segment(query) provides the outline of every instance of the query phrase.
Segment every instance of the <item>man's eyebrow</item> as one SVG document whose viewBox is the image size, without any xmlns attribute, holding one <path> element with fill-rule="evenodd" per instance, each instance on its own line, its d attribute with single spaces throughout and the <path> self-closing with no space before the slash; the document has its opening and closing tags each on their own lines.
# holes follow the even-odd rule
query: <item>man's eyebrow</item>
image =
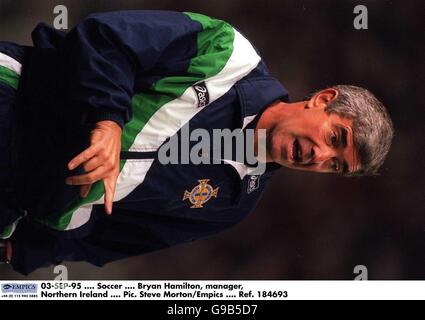
<svg viewBox="0 0 425 320">
<path fill-rule="evenodd" d="M 343 148 L 345 148 L 347 145 L 347 137 L 348 133 L 346 129 L 342 127 L 340 127 L 341 132 L 341 136 L 340 140 Z"/>
<path fill-rule="evenodd" d="M 348 173 L 349 171 L 349 167 L 347 161 L 344 160 L 342 166 L 342 175 L 344 175 Z"/>
<path fill-rule="evenodd" d="M 341 126 L 339 127 L 340 131 L 340 142 L 342 147 L 345 148 L 347 147 L 347 139 L 348 133 L 347 129 Z M 342 175 L 345 175 L 349 173 L 349 166 L 346 160 L 344 160 L 342 164 Z"/>
</svg>

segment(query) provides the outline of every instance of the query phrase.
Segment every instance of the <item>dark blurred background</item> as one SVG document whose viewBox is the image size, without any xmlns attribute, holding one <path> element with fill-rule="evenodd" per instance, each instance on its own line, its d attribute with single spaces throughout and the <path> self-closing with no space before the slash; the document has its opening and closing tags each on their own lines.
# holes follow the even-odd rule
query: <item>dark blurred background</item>
<svg viewBox="0 0 425 320">
<path fill-rule="evenodd" d="M 422 96 L 425 86 L 425 1 L 328 1 L 246 0 L 212 1 L 186 0 L 178 1 L 106 0 L 102 1 L 72 0 L 0 0 L 0 39 L 31 45 L 30 32 L 39 21 L 53 24 L 53 8 L 59 4 L 66 5 L 69 11 L 69 27 L 73 26 L 89 13 L 122 9 L 154 9 L 198 12 L 226 20 L 242 31 L 257 47 L 274 75 L 281 80 L 289 91 L 293 101 L 301 99 L 309 92 L 334 84 L 342 83 L 363 86 L 375 93 L 389 109 L 395 124 L 396 134 L 393 147 L 379 177 L 354 179 L 291 171 L 282 169 L 276 174 L 256 209 L 243 223 L 228 231 L 211 238 L 110 264 L 100 269 L 84 263 L 67 263 L 70 279 L 332 279 L 354 279 L 353 269 L 357 264 L 368 267 L 369 279 L 425 279 L 425 148 L 425 108 Z M 0 279 L 52 279 L 56 276 L 50 268 L 40 270 L 25 278 L 3 266 L 0 270 Z M 367 5 L 369 14 L 369 30 L 355 30 L 353 26 L 353 8 L 359 4 Z"/>
</svg>

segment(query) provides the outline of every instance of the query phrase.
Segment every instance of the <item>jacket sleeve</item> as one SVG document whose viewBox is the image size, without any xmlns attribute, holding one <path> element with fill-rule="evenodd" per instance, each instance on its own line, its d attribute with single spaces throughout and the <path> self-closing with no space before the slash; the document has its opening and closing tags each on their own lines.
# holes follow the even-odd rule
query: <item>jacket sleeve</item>
<svg viewBox="0 0 425 320">
<path fill-rule="evenodd" d="M 170 64 L 190 58 L 191 52 L 190 48 L 196 45 L 196 33 L 202 30 L 201 24 L 191 20 L 185 13 L 161 11 L 119 11 L 115 12 L 90 15 L 65 36 L 59 50 L 59 55 L 62 62 L 63 86 L 67 100 L 73 111 L 78 110 L 81 123 L 92 123 L 104 120 L 112 120 L 117 122 L 121 127 L 130 120 L 132 115 L 131 104 L 131 99 L 134 93 L 136 80 L 139 75 L 151 72 L 157 65 L 159 61 L 166 64 L 168 59 Z M 177 43 L 183 43 L 187 50 L 173 50 Z"/>
<path fill-rule="evenodd" d="M 12 237 L 13 253 L 11 264 L 16 271 L 23 274 L 29 274 L 39 268 L 61 263 L 65 261 L 84 261 L 97 266 L 102 266 L 106 263 L 174 246 L 207 237 L 230 228 L 234 223 L 221 223 L 191 222 L 175 217 L 160 217 L 131 211 L 115 209 L 114 215 L 108 216 L 98 212 L 99 218 L 95 223 L 90 234 L 82 238 L 70 238 L 62 237 L 27 221 L 20 223 Z"/>
</svg>

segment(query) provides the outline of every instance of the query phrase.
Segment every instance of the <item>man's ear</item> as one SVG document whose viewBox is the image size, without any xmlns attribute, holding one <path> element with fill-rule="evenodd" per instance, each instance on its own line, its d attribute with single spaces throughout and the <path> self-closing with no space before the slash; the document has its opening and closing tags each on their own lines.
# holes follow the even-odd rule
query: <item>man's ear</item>
<svg viewBox="0 0 425 320">
<path fill-rule="evenodd" d="M 327 105 L 328 106 L 330 102 L 337 98 L 339 93 L 336 89 L 332 88 L 328 88 L 320 91 L 313 95 L 307 102 L 305 107 L 306 109 L 321 108 L 325 109 Z"/>
</svg>

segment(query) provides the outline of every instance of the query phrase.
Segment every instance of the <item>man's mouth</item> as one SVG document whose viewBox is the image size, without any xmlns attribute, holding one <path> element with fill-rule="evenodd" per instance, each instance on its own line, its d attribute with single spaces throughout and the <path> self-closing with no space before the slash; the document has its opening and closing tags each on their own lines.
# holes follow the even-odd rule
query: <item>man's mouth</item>
<svg viewBox="0 0 425 320">
<path fill-rule="evenodd" d="M 296 163 L 302 162 L 302 150 L 299 142 L 298 139 L 295 139 L 293 143 L 291 154 L 292 158 L 292 160 Z"/>
</svg>

